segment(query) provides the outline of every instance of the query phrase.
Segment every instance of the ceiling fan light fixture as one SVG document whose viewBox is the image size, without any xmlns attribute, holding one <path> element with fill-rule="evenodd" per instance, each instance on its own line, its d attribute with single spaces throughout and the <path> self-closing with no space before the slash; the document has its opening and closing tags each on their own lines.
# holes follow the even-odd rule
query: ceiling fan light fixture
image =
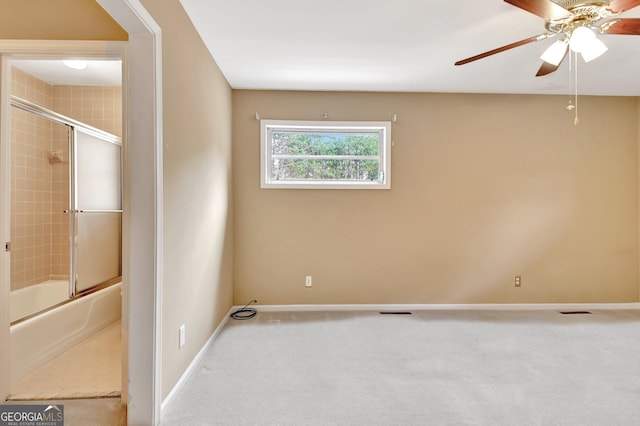
<svg viewBox="0 0 640 426">
<path fill-rule="evenodd" d="M 540 57 L 541 60 L 554 66 L 558 66 L 564 57 L 567 49 L 567 40 L 556 40 L 553 44 L 546 49 Z"/>
<path fill-rule="evenodd" d="M 587 49 L 590 44 L 596 39 L 595 34 L 592 30 L 586 27 L 582 26 L 581 27 L 575 28 L 572 33 L 569 40 L 569 46 L 573 52 L 581 53 L 583 50 Z"/>
<path fill-rule="evenodd" d="M 608 50 L 607 46 L 600 40 L 595 37 L 589 44 L 589 45 L 580 52 L 585 62 L 589 62 L 599 57 L 603 54 Z"/>
</svg>

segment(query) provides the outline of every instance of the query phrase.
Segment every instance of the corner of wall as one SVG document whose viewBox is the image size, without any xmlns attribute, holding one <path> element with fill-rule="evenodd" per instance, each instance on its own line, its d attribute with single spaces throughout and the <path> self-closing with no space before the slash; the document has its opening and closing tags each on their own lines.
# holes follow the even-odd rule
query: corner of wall
<svg viewBox="0 0 640 426">
<path fill-rule="evenodd" d="M 638 177 L 638 220 L 640 225 L 640 96 L 636 98 L 636 133 L 637 145 L 636 143 L 638 159 L 637 163 Z M 638 287 L 638 302 L 640 302 L 640 227 L 639 225 L 638 252 L 639 259 L 638 266 L 639 264 Z"/>
</svg>

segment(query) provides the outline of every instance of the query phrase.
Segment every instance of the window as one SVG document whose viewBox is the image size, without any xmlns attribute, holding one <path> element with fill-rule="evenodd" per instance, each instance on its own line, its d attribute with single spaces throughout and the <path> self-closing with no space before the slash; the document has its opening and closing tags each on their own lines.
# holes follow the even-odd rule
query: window
<svg viewBox="0 0 640 426">
<path fill-rule="evenodd" d="M 261 188 L 354 189 L 390 189 L 391 122 L 308 121 L 261 120 Z"/>
</svg>

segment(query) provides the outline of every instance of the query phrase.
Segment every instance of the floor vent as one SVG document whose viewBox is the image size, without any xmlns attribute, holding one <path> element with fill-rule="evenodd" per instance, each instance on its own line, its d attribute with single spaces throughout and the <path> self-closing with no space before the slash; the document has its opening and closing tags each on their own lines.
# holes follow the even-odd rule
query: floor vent
<svg viewBox="0 0 640 426">
<path fill-rule="evenodd" d="M 591 312 L 587 311 L 562 311 L 558 313 L 560 313 L 564 315 L 584 314 L 592 314 Z"/>
<path fill-rule="evenodd" d="M 382 312 L 378 312 L 382 315 L 412 315 L 412 312 L 404 311 L 386 311 Z"/>
</svg>

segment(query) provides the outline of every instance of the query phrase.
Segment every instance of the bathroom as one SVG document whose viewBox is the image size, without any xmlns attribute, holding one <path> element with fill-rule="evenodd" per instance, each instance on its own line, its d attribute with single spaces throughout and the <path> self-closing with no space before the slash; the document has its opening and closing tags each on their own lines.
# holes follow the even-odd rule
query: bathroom
<svg viewBox="0 0 640 426">
<path fill-rule="evenodd" d="M 122 257 L 121 238 L 122 195 L 121 148 L 122 124 L 121 65 L 120 61 L 87 61 L 85 70 L 68 68 L 59 60 L 40 60 L 14 59 L 11 63 L 11 129 L 10 150 L 10 242 L 6 249 L 10 251 L 10 400 L 29 400 L 77 397 L 119 397 L 122 388 L 121 331 L 121 290 Z M 85 80 L 83 76 L 91 72 L 93 80 Z"/>
</svg>

